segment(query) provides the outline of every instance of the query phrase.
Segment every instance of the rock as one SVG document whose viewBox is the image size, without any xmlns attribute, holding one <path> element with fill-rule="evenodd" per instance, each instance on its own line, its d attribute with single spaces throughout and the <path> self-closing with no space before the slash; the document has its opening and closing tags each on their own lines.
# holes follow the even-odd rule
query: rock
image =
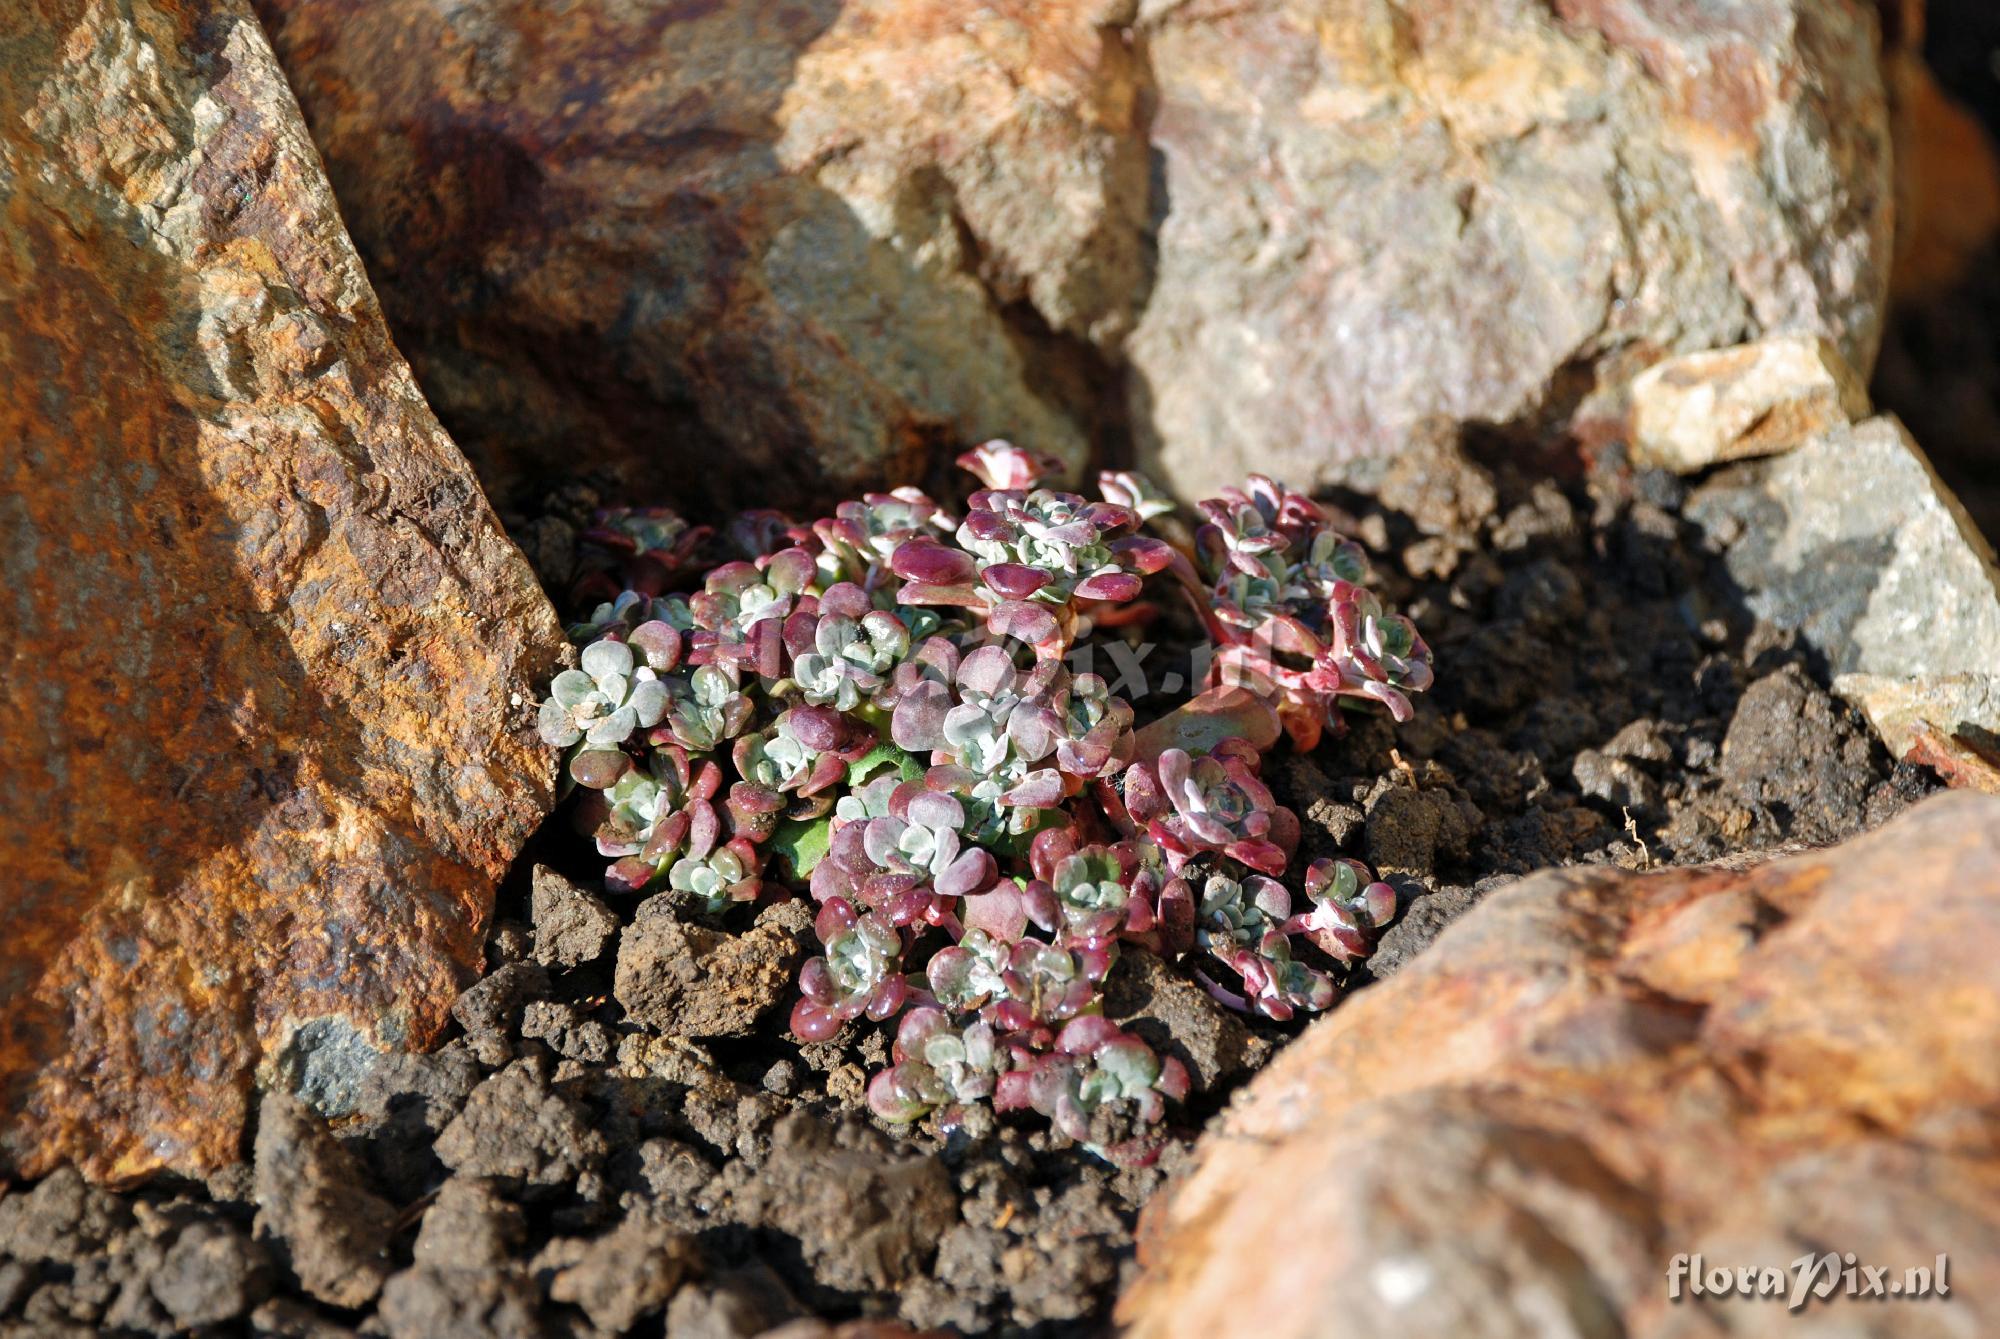
<svg viewBox="0 0 2000 1339">
<path fill-rule="evenodd" d="M 1190 494 L 1261 469 L 1307 488 L 1336 476 L 1345 458 L 1391 453 L 1438 415 L 1533 440 L 1553 430 L 1597 441 L 1616 434 L 1624 382 L 1654 359 L 1785 333 L 1827 336 L 1861 372 L 1873 365 L 1889 268 L 1892 203 L 1887 117 L 1871 5 L 1799 0 L 1721 7 L 1656 0 L 1195 1 L 1141 7 L 1155 94 L 1157 271 L 1128 351 L 1132 418 L 1140 462 Z"/>
<path fill-rule="evenodd" d="M 1897 308 L 1921 305 L 1955 288 L 2000 235 L 2000 155 L 1975 115 L 1944 91 L 1923 55 L 1923 0 L 1904 0 L 1904 8 L 1914 11 L 1899 24 L 1903 30 L 1885 53 L 1884 77 L 1890 91 L 1897 209 L 1892 295 Z"/>
<path fill-rule="evenodd" d="M 856 1121 L 843 1124 L 836 1133 L 806 1112 L 795 1112 L 778 1121 L 772 1133 L 770 1156 L 760 1168 L 739 1160 L 730 1162 L 710 1192 L 715 1201 L 712 1213 L 722 1219 L 784 1233 L 796 1239 L 813 1276 L 826 1288 L 850 1291 L 888 1291 L 922 1275 L 945 1231 L 958 1221 L 958 1198 L 941 1162 L 932 1157 L 892 1152 L 879 1134 Z"/>
<path fill-rule="evenodd" d="M 439 1187 L 429 1208 L 424 1213 L 413 1248 L 414 1263 L 445 1268 L 499 1267 L 509 1260 L 526 1239 L 526 1224 L 522 1209 L 503 1198 L 491 1184 L 473 1177 L 454 1176 Z"/>
<path fill-rule="evenodd" d="M 531 904 L 536 960 L 549 968 L 569 968 L 597 960 L 610 946 L 621 925 L 617 916 L 601 899 L 544 865 L 536 865 L 532 873 Z"/>
<path fill-rule="evenodd" d="M 126 1204 L 109 1193 L 86 1184 L 74 1167 L 56 1170 L 28 1191 L 16 1191 L 0 1196 L 0 1255 L 32 1263 L 47 1262 L 71 1264 L 97 1253 L 129 1226 L 130 1212 Z"/>
<path fill-rule="evenodd" d="M 358 1166 L 315 1114 L 291 1096 L 274 1092 L 265 1096 L 260 1108 L 254 1153 L 257 1238 L 274 1243 L 304 1292 L 332 1306 L 355 1309 L 373 1300 L 391 1269 L 387 1255 L 396 1219 L 396 1210 L 369 1190 Z"/>
<path fill-rule="evenodd" d="M 420 1264 L 397 1274 L 386 1283 L 375 1319 L 388 1339 L 532 1339 L 546 1332 L 539 1313 L 540 1300 L 534 1284 L 519 1268 L 444 1268 Z"/>
<path fill-rule="evenodd" d="M 241 1317 L 262 1301 L 270 1287 L 269 1262 L 265 1252 L 234 1227 L 214 1222 L 198 1222 L 181 1231 L 151 1281 L 151 1291 L 179 1327 L 190 1331 Z"/>
<path fill-rule="evenodd" d="M 677 1339 L 754 1339 L 770 1330 L 796 1311 L 786 1289 L 767 1264 L 759 1262 L 706 1283 L 691 1283 L 675 1293 L 667 1311 L 666 1330 Z"/>
<path fill-rule="evenodd" d="M 767 907 L 751 929 L 737 935 L 676 919 L 674 895 L 660 894 L 642 903 L 620 940 L 614 991 L 630 1022 L 667 1036 L 702 1038 L 749 1035 L 759 1019 L 776 1007 L 791 988 L 810 939 L 811 907 L 797 898 Z"/>
<path fill-rule="evenodd" d="M 1752 613 L 1799 636 L 1825 662 L 1837 693 L 1863 710 L 1896 758 L 1907 758 L 1925 736 L 1989 741 L 2000 728 L 2000 574 L 1989 546 L 1898 421 L 1887 417 L 1820 433 L 1792 454 L 1723 474 L 1690 497 L 1686 514 L 1727 548 L 1725 560 Z"/>
<path fill-rule="evenodd" d="M 698 1256 L 690 1239 L 668 1229 L 638 1213 L 629 1214 L 612 1232 L 584 1245 L 575 1263 L 555 1273 L 549 1284 L 549 1296 L 553 1301 L 577 1305 L 600 1331 L 615 1334 L 627 1333 L 641 1318 L 663 1309 L 688 1272 L 698 1264 Z"/>
<path fill-rule="evenodd" d="M 532 735 L 532 699 L 567 653 L 555 615 L 393 347 L 297 109 L 256 21 L 238 0 L 88 5 L 29 0 L 14 9 L 0 67 L 0 380 L 20 388 L 1 408 L 1 638 L 13 666 L 0 694 L 0 862 L 9 875 L 0 945 L 0 1176 L 34 1177 L 69 1159 L 94 1178 L 134 1178 L 165 1167 L 197 1177 L 237 1156 L 255 1073 L 335 1109 L 378 1053 L 429 1043 L 474 972 L 495 882 L 552 801 L 553 757 Z"/>
<path fill-rule="evenodd" d="M 602 1064 L 610 1058 L 614 1045 L 611 1032 L 603 1023 L 589 1017 L 577 1005 L 537 1000 L 526 1006 L 521 1025 L 523 1038 L 543 1041 L 558 1055 L 583 1063 Z"/>
<path fill-rule="evenodd" d="M 262 1339 L 352 1339 L 356 1331 L 328 1320 L 310 1306 L 286 1298 L 277 1298 L 264 1303 L 251 1316 L 251 1333 Z"/>
<path fill-rule="evenodd" d="M 1269 470 L 1304 488 L 1331 481 L 1346 458 L 1391 453 L 1428 420 L 1605 437 L 1621 417 L 1624 381 L 1653 359 L 1787 332 L 1827 336 L 1859 370 L 1872 365 L 1891 250 L 1888 122 L 1873 15 L 1861 4 L 1786 0 L 1713 12 L 1663 0 L 1355 0 L 1069 1 L 1033 12 L 915 0 L 659 9 L 481 0 L 442 11 L 422 0 L 259 0 L 405 350 L 491 486 L 584 463 L 620 466 L 637 492 L 706 505 L 754 480 L 756 506 L 800 502 L 934 474 L 951 449 L 997 432 L 1079 463 L 1093 444 L 1127 448 L 1185 492 Z"/>
<path fill-rule="evenodd" d="M 850 8 L 823 0 L 717 7 L 546 6 L 513 0 L 480 0 L 447 13 L 422 0 L 264 1 L 260 7 L 327 158 L 330 174 L 422 381 L 493 487 L 582 462 L 621 464 L 638 496 L 672 496 L 697 509 L 730 493 L 751 506 L 801 503 L 926 477 L 966 443 L 1005 433 L 1082 464 L 1085 433 L 1051 402 L 1099 395 L 1076 353 L 1127 328 L 1143 281 L 1148 158 L 1137 128 L 1139 61 L 1116 22 L 1130 0 L 1085 0 L 1022 16 L 931 2 Z"/>
<path fill-rule="evenodd" d="M 462 1112 L 444 1130 L 435 1144 L 436 1155 L 447 1167 L 462 1175 L 496 1179 L 525 1190 L 545 1192 L 569 1187 L 579 1176 L 600 1166 L 606 1153 L 606 1143 L 576 1104 L 551 1089 L 542 1066 L 533 1057 L 517 1060 L 481 1084 L 469 1097 Z"/>
<path fill-rule="evenodd" d="M 2000 1321 L 1992 1289 L 2000 1274 L 2000 1162 L 1982 1131 L 2000 1093 L 2000 1015 L 1989 987 L 2000 942 L 2000 799 L 1946 793 L 1885 828 L 1837 848 L 1740 870 L 1692 869 L 1641 876 L 1588 867 L 1538 874 L 1488 896 L 1389 982 L 1358 994 L 1278 1056 L 1205 1135 L 1186 1180 L 1148 1209 L 1140 1278 L 1118 1309 L 1133 1339 L 1240 1332 L 1266 1336 L 1678 1334 L 1705 1313 L 1719 1332 L 1764 1332 L 1773 1303 L 1753 1299 L 1671 1307 L 1665 1287 L 1672 1257 L 1700 1251 L 1711 1264 L 1788 1266 L 1800 1254 L 1836 1246 L 1882 1266 L 1929 1264 L 1950 1243 L 1952 1324 L 1983 1333 Z M 1938 1302 L 1828 1301 L 1824 1332 L 1867 1309 L 1870 1324 L 1916 1334 Z"/>
<path fill-rule="evenodd" d="M 506 962 L 466 990 L 453 1005 L 452 1013 L 465 1032 L 465 1045 L 481 1066 L 494 1069 L 504 1066 L 515 1055 L 513 1042 L 528 1003 L 548 993 L 550 984 L 546 970 L 539 963 L 523 959 Z"/>
<path fill-rule="evenodd" d="M 1816 432 L 1864 419 L 1870 411 L 1866 387 L 1831 341 L 1819 336 L 1788 335 L 1726 349 L 1685 355 L 1656 364 L 1635 378 L 1631 387 L 1631 457 L 1634 465 L 1691 473 L 1731 460 L 1782 453 L 1800 445 Z"/>
</svg>

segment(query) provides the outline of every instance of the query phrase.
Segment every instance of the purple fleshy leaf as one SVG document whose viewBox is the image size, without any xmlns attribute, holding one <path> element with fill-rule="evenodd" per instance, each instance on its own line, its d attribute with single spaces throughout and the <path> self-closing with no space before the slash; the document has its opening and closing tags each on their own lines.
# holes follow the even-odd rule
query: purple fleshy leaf
<svg viewBox="0 0 2000 1339">
<path fill-rule="evenodd" d="M 1142 590 L 1143 583 L 1138 576 L 1123 571 L 1106 571 L 1097 573 L 1087 578 L 1075 587 L 1075 593 L 1079 598 L 1123 602 L 1136 598 Z"/>
<path fill-rule="evenodd" d="M 1006 599 L 1027 599 L 1054 579 L 1049 573 L 1036 568 L 1014 563 L 994 563 L 980 570 L 980 578 L 987 587 Z"/>
</svg>

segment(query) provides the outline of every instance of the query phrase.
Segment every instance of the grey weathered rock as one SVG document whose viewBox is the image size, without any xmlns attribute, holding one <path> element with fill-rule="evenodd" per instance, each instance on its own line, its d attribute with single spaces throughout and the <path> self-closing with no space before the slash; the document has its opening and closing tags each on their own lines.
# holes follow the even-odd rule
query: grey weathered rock
<svg viewBox="0 0 2000 1339">
<path fill-rule="evenodd" d="M 2000 731 L 2000 571 L 1986 542 L 1900 423 L 1887 417 L 1820 433 L 1792 454 L 1728 471 L 1690 497 L 1688 515 L 1729 545 L 1726 562 L 1753 612 L 1781 627 L 1794 630 L 1826 661 L 1836 691 L 1864 711 L 1897 758 L 1925 748 L 1988 750 Z"/>
<path fill-rule="evenodd" d="M 1194 0 L 1143 6 L 1158 105 L 1149 133 L 1159 155 L 1157 275 L 1129 349 L 1140 454 L 1183 491 L 1201 489 L 1261 468 L 1305 487 L 1325 478 L 1342 457 L 1393 451 L 1430 415 L 1523 431 L 1569 428 L 1588 438 L 1614 433 L 1624 381 L 1661 354 L 1725 347 L 1779 331 L 1826 335 L 1864 372 L 1875 358 L 1890 256 L 1890 158 L 1873 7 L 1850 0 L 1776 0 L 1728 6 L 1652 0 Z"/>
<path fill-rule="evenodd" d="M 1684 355 L 1657 364 L 1632 381 L 1630 450 L 1634 464 L 1690 473 L 1735 459 L 1777 454 L 1798 447 L 1815 432 L 1864 419 L 1870 410 L 1866 387 L 1833 343 L 1820 336 L 1783 335 L 1732 348 Z"/>
</svg>

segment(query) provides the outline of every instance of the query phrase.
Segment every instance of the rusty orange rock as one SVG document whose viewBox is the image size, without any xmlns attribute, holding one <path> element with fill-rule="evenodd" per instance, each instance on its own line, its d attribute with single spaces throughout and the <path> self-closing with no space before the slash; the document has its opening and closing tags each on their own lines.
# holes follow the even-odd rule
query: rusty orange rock
<svg viewBox="0 0 2000 1339">
<path fill-rule="evenodd" d="M 1840 847 L 1740 870 L 1696 869 L 1644 875 L 1584 868 L 1538 874 L 1490 896 L 1391 981 L 1361 993 L 1284 1052 L 1205 1136 L 1188 1179 L 1149 1211 L 1141 1278 L 1119 1307 L 1134 1339 L 1303 1336 L 1791 1333 L 1783 1301 L 1668 1298 L 1668 1268 L 1676 1253 L 1701 1253 L 1711 1266 L 1787 1265 L 1809 1251 L 1836 1250 L 1897 1271 L 1950 1254 L 1952 1297 L 1928 1302 L 1828 1301 L 1797 1332 L 1833 1333 L 1865 1316 L 1872 1333 L 1992 1332 L 2000 1321 L 2000 1164 L 1991 1135 L 2000 1084 L 2000 799 L 1958 792 L 1933 799 L 1881 830 Z"/>
<path fill-rule="evenodd" d="M 554 614 L 391 345 L 303 124 L 256 20 L 235 0 L 25 0 L 0 27 L 0 640 L 0 1175 L 32 1176 L 72 1159 L 94 1178 L 129 1179 L 164 1167 L 195 1174 L 236 1157 L 254 1075 L 336 1108 L 375 1049 L 422 1044 L 440 1028 L 454 994 L 476 969 L 494 882 L 551 801 L 551 759 L 532 741 L 530 699 L 564 651 Z"/>
</svg>

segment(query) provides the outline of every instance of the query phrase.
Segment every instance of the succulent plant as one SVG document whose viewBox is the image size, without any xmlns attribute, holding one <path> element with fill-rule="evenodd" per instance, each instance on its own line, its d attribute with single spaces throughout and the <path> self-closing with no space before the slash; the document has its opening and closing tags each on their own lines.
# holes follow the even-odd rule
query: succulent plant
<svg viewBox="0 0 2000 1339">
<path fill-rule="evenodd" d="M 560 672 L 551 684 L 550 698 L 542 704 L 538 723 L 540 736 L 553 747 L 569 747 L 582 742 L 596 748 L 610 748 L 624 743 L 642 728 L 657 724 L 669 708 L 669 690 L 652 668 L 635 660 L 634 648 L 623 641 L 606 638 L 584 647 L 579 668 Z"/>
<path fill-rule="evenodd" d="M 891 670 L 910 652 L 912 636 L 900 618 L 888 611 L 872 610 L 859 617 L 821 613 L 813 619 L 812 650 L 793 655 L 791 673 L 805 702 L 846 711 L 853 710 L 883 687 Z"/>
<path fill-rule="evenodd" d="M 1101 989 L 1122 943 L 1178 961 L 1229 1006 L 1281 1020 L 1331 1003 L 1333 980 L 1311 964 L 1355 962 L 1395 911 L 1395 895 L 1355 861 L 1313 861 L 1299 913 L 1280 882 L 1299 840 L 1298 822 L 1258 777 L 1260 752 L 1287 734 L 1302 749 L 1339 724 L 1341 702 L 1373 701 L 1401 719 L 1433 672 L 1422 637 L 1364 586 L 1366 558 L 1313 501 L 1260 476 L 1201 504 L 1198 530 L 1177 520 L 1171 500 L 1134 472 L 1101 474 L 1098 501 L 1047 486 L 1061 463 L 996 440 L 959 457 L 983 485 L 956 516 L 914 487 L 867 495 L 805 525 L 773 511 L 744 513 L 716 536 L 660 509 L 609 509 L 586 536 L 578 667 L 556 676 L 538 724 L 581 788 L 574 816 L 607 860 L 606 889 L 634 893 L 664 884 L 713 917 L 767 896 L 810 890 L 821 951 L 801 969 L 791 1028 L 802 1041 L 826 1040 L 851 1021 L 900 1022 L 890 1065 L 869 1082 L 869 1103 L 884 1120 L 953 1119 L 971 1103 L 1041 1111 L 1065 1134 L 1117 1162 L 1144 1162 L 1158 1146 L 1165 1104 L 1186 1094 L 1187 1072 L 1102 1017 Z M 1071 672 L 1068 651 L 1162 616 L 1143 584 L 1181 589 L 1214 643 L 1209 690 L 1136 731 L 1134 708 L 1096 674 Z"/>
<path fill-rule="evenodd" d="M 840 503 L 833 517 L 816 522 L 813 529 L 822 544 L 819 566 L 830 580 L 854 582 L 866 589 L 874 589 L 891 556 L 909 540 L 921 537 L 935 538 L 949 520 L 935 502 L 916 488 L 903 487 L 886 494 L 868 494 L 861 500 Z"/>
<path fill-rule="evenodd" d="M 1429 650 L 1408 620 L 1386 613 L 1365 586 L 1366 562 L 1360 547 L 1336 534 L 1323 510 L 1309 499 L 1257 475 L 1244 490 L 1229 489 L 1199 504 L 1204 520 L 1195 540 L 1208 587 L 1201 588 L 1183 571 L 1183 586 L 1218 643 L 1211 664 L 1211 683 L 1245 686 L 1271 700 L 1297 748 L 1313 748 L 1326 727 L 1339 728 L 1339 699 L 1372 699 L 1402 721 L 1412 713 L 1405 693 L 1427 689 L 1432 679 Z"/>
<path fill-rule="evenodd" d="M 1105 501 L 1131 511 L 1142 523 L 1173 514 L 1177 509 L 1174 500 L 1143 474 L 1136 471 L 1102 471 L 1099 476 L 1099 492 Z"/>
<path fill-rule="evenodd" d="M 1350 963 L 1365 958 L 1371 950 L 1376 933 L 1393 919 L 1397 909 L 1397 894 L 1387 883 L 1372 881 L 1365 866 L 1354 860 L 1321 858 L 1310 863 L 1305 876 L 1305 889 L 1313 910 L 1293 918 L 1287 931 L 1302 933 L 1337 962 Z"/>
<path fill-rule="evenodd" d="M 878 912 L 859 912 L 846 899 L 832 898 L 822 904 L 814 926 L 825 952 L 807 961 L 800 973 L 801 998 L 791 1012 L 791 1030 L 804 1041 L 821 1041 L 833 1036 L 846 1021 L 865 1016 L 879 1021 L 896 1015 L 910 995 L 909 984 L 899 971 L 904 945 L 901 933 Z"/>
<path fill-rule="evenodd" d="M 779 792 L 794 792 L 808 796 L 822 793 L 845 778 L 848 760 L 858 748 L 864 748 L 872 736 L 860 736 L 843 714 L 828 707 L 798 706 L 781 713 L 768 729 L 737 739 L 732 758 L 744 782 Z"/>
<path fill-rule="evenodd" d="M 1177 1058 L 1157 1056 L 1145 1042 L 1100 1016 L 1088 1015 L 1072 1020 L 1057 1037 L 1053 1049 L 1023 1068 L 1009 1070 L 997 1080 L 994 1099 L 997 1110 L 1031 1107 L 1049 1118 L 1059 1132 L 1114 1162 L 1126 1165 L 1144 1165 L 1158 1155 L 1158 1137 L 1154 1129 L 1164 1118 L 1167 1102 L 1185 1099 L 1190 1077 Z"/>
<path fill-rule="evenodd" d="M 717 915 L 733 903 L 755 901 L 760 891 L 759 871 L 761 860 L 755 847 L 744 839 L 736 838 L 703 854 L 692 850 L 675 861 L 668 872 L 668 885 L 675 890 L 702 898 L 703 910 Z"/>
<path fill-rule="evenodd" d="M 1009 1051 L 999 1043 L 992 1025 L 978 1019 L 956 1026 L 943 1010 L 923 1005 L 903 1015 L 892 1053 L 893 1066 L 876 1074 L 867 1089 L 868 1103 L 877 1116 L 892 1123 L 908 1123 L 940 1108 L 949 1110 L 993 1096 L 997 1076 L 1009 1067 Z"/>
<path fill-rule="evenodd" d="M 1131 872 L 1124 868 L 1116 852 L 1106 847 L 1090 847 L 1066 856 L 1056 866 L 1049 884 L 1065 940 L 1078 945 L 1103 946 L 1115 940 L 1126 929 L 1132 908 Z"/>
<path fill-rule="evenodd" d="M 1241 740 L 1223 740 L 1211 753 L 1197 758 L 1180 748 L 1163 749 L 1154 764 L 1136 764 L 1125 773 L 1124 801 L 1133 821 L 1142 825 L 1163 850 L 1171 868 L 1177 872 L 1192 855 L 1215 851 L 1271 875 L 1282 874 L 1299 837 L 1296 816 L 1280 806 L 1255 774 L 1256 750 Z"/>
<path fill-rule="evenodd" d="M 959 466 L 978 477 L 988 489 L 1030 489 L 1043 478 L 1062 471 L 1062 462 L 1050 455 L 1031 452 L 995 438 L 959 456 L 956 461 Z"/>
<path fill-rule="evenodd" d="M 956 944 L 940 949 L 931 959 L 926 969 L 927 980 L 934 997 L 948 1009 L 962 1013 L 977 1011 L 1006 992 L 1012 944 L 975 927 L 967 931 Z"/>
<path fill-rule="evenodd" d="M 1212 995 L 1231 1007 L 1245 1012 L 1252 1009 L 1276 1020 L 1289 1020 L 1298 1010 L 1319 1011 L 1331 1005 L 1335 992 L 1330 979 L 1293 958 L 1289 935 L 1291 908 L 1289 892 L 1274 879 L 1254 874 L 1240 881 L 1221 873 L 1209 875 L 1202 889 L 1195 943 L 1242 979 L 1244 990 L 1240 996 L 1204 979 Z"/>
<path fill-rule="evenodd" d="M 703 665 L 681 673 L 668 681 L 670 701 L 661 726 L 665 736 L 692 752 L 710 752 L 742 732 L 754 715 L 754 706 L 730 671 L 713 665 Z"/>
</svg>

